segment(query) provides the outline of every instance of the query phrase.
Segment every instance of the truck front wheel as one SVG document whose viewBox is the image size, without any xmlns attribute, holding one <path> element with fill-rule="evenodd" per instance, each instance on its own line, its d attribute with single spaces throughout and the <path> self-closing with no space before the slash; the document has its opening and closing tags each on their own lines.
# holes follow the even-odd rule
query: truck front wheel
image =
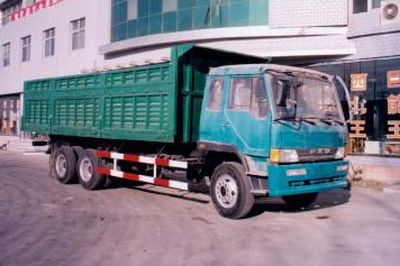
<svg viewBox="0 0 400 266">
<path fill-rule="evenodd" d="M 106 181 L 106 176 L 105 176 L 96 172 L 99 165 L 99 160 L 94 154 L 94 150 L 88 149 L 83 151 L 80 155 L 78 162 L 78 168 L 77 166 L 79 180 L 81 184 L 85 189 L 90 190 L 95 190 L 103 187 Z"/>
<path fill-rule="evenodd" d="M 54 169 L 55 175 L 58 181 L 64 184 L 67 184 L 72 183 L 76 181 L 76 167 L 77 159 L 75 154 L 72 148 L 64 146 L 59 148 L 55 151 L 54 158 Z"/>
<path fill-rule="evenodd" d="M 216 167 L 212 175 L 211 186 L 211 197 L 214 205 L 219 214 L 224 217 L 234 219 L 242 218 L 248 214 L 254 203 L 254 197 L 250 191 L 250 183 L 244 171 L 243 166 L 235 162 L 225 162 Z"/>
<path fill-rule="evenodd" d="M 305 208 L 312 204 L 316 199 L 318 195 L 318 193 L 309 193 L 307 194 L 291 195 L 287 196 L 283 196 L 282 198 L 285 202 L 288 205 L 293 208 Z"/>
</svg>

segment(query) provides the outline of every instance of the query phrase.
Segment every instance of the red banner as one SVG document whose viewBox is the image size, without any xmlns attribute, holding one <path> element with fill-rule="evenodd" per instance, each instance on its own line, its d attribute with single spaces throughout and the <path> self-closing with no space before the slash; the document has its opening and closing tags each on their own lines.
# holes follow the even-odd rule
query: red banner
<svg viewBox="0 0 400 266">
<path fill-rule="evenodd" d="M 24 7 L 12 13 L 9 20 L 12 22 L 33 14 L 38 11 L 45 8 L 56 4 L 63 1 L 64 0 L 42 0 L 37 2 L 29 6 L 25 7 Z"/>
</svg>

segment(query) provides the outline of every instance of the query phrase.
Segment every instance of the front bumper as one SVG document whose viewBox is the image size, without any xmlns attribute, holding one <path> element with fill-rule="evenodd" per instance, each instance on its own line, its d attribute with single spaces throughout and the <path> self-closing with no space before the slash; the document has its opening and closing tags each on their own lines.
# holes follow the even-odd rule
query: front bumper
<svg viewBox="0 0 400 266">
<path fill-rule="evenodd" d="M 344 160 L 338 161 L 318 162 L 294 164 L 281 165 L 269 164 L 268 169 L 268 176 L 269 196 L 279 196 L 327 191 L 332 189 L 345 187 L 347 185 L 348 161 Z"/>
</svg>

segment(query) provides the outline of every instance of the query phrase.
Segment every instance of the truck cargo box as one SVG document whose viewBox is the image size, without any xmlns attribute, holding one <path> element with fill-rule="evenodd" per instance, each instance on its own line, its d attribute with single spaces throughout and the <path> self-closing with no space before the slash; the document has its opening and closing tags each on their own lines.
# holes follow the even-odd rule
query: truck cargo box
<svg viewBox="0 0 400 266">
<path fill-rule="evenodd" d="M 99 73 L 94 73 L 37 80 L 24 82 L 24 105 L 22 130 L 44 134 L 120 140 L 160 142 L 174 142 L 187 143 L 197 141 L 201 106 L 206 77 L 210 68 L 223 65 L 247 63 L 261 63 L 264 59 L 189 45 L 184 45 L 172 48 L 170 61 L 162 63 Z"/>
</svg>

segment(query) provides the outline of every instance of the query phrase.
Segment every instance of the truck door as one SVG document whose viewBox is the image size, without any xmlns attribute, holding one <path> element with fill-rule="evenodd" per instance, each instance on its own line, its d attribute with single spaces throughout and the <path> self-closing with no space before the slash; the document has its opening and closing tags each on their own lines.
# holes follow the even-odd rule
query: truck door
<svg viewBox="0 0 400 266">
<path fill-rule="evenodd" d="M 268 156 L 270 145 L 270 108 L 268 101 L 267 93 L 264 80 L 262 76 L 254 77 L 248 77 L 238 76 L 230 78 L 228 93 L 228 102 L 224 114 L 222 123 L 225 141 L 229 142 L 239 148 L 242 153 L 259 156 Z"/>
<path fill-rule="evenodd" d="M 223 87 L 227 85 L 223 77 L 214 77 L 210 78 L 206 86 L 205 98 L 205 102 L 203 104 L 203 109 L 201 117 L 200 128 L 200 139 L 204 141 L 223 143 L 224 141 L 224 133 L 222 125 L 224 105 L 225 103 L 224 99 L 226 88 Z"/>
</svg>

